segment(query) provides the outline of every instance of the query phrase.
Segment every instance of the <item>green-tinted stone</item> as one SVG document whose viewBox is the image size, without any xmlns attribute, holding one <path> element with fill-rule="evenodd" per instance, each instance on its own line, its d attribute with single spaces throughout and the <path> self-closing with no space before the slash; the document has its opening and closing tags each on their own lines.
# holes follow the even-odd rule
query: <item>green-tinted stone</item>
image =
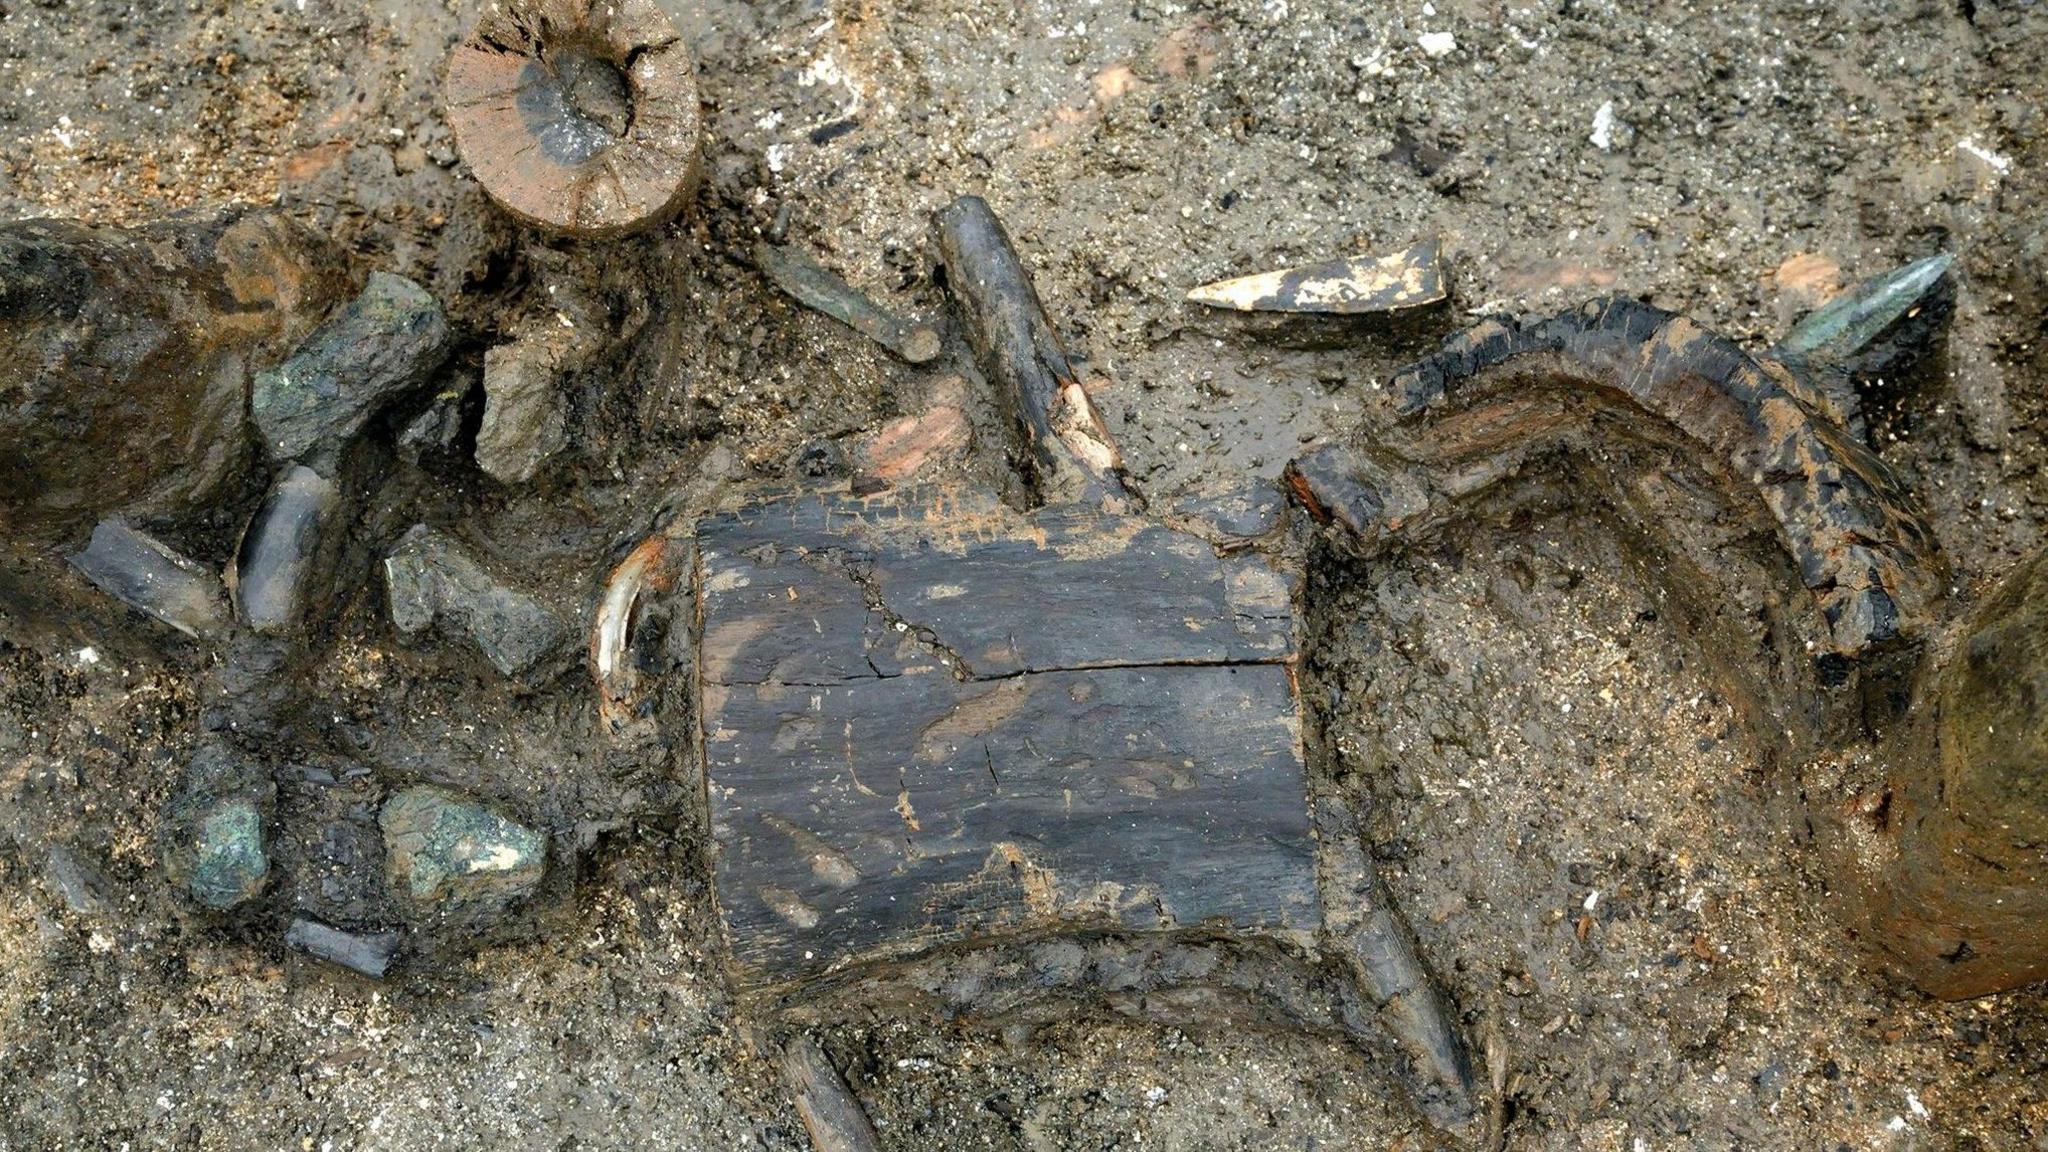
<svg viewBox="0 0 2048 1152">
<path fill-rule="evenodd" d="M 421 786 L 399 793 L 384 804 L 379 820 L 385 842 L 389 880 L 394 891 L 421 905 L 503 905 L 537 888 L 545 868 L 546 846 L 544 836 L 477 803 L 440 788 Z"/>
<path fill-rule="evenodd" d="M 192 896 L 201 903 L 217 909 L 228 909 L 260 894 L 268 875 L 269 862 L 264 842 L 263 817 L 252 801 L 232 800 L 217 805 L 199 818 L 187 885 Z"/>
<path fill-rule="evenodd" d="M 264 836 L 276 793 L 265 769 L 222 743 L 207 743 L 196 749 L 186 769 L 182 787 L 167 812 L 164 861 L 171 881 L 182 886 L 197 903 L 218 910 L 233 908 L 260 895 L 268 878 L 270 864 Z"/>
<path fill-rule="evenodd" d="M 493 666 L 506 676 L 522 675 L 561 647 L 568 630 L 533 598 L 502 585 L 451 538 L 422 524 L 408 532 L 385 563 L 389 607 L 394 624 L 406 636 L 417 636 L 440 619 L 467 632 Z"/>
<path fill-rule="evenodd" d="M 439 303 L 423 288 L 405 278 L 373 272 L 362 295 L 338 311 L 284 363 L 253 377 L 249 410 L 267 450 L 275 461 L 305 460 L 316 451 L 330 452 L 354 435 L 382 405 L 426 381 L 445 359 L 452 339 Z"/>
</svg>

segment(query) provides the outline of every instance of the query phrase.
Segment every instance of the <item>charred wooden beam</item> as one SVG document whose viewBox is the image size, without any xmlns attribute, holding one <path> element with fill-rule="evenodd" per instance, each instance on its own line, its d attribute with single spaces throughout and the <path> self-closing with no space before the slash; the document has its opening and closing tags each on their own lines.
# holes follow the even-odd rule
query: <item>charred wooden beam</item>
<svg viewBox="0 0 2048 1152">
<path fill-rule="evenodd" d="M 1288 584 L 1257 557 L 1220 557 L 1207 542 L 1148 521 L 1064 506 L 1021 515 L 990 497 L 926 490 L 865 499 L 818 495 L 754 505 L 698 524 L 702 733 L 721 905 L 742 984 L 780 987 L 941 947 L 1091 929 L 1238 930 L 1310 940 L 1319 922 L 1292 668 L 1293 620 Z"/>
<path fill-rule="evenodd" d="M 1379 1026 L 1394 1036 L 1399 1075 L 1432 1123 L 1464 1131 L 1475 1117 L 1470 1067 L 1455 1023 L 1346 819 L 1312 814 L 1294 682 L 1292 589 L 1264 558 L 1147 520 L 1062 505 L 1020 514 L 991 497 L 927 488 L 863 499 L 822 493 L 750 504 L 697 524 L 701 733 L 720 907 L 740 985 L 788 1001 L 889 981 L 935 954 L 1100 935 L 1259 939 L 1292 956 L 1334 954 L 1356 1000 L 1336 1015 L 1361 1048 L 1383 1050 Z M 1158 973 L 1161 1007 L 1201 996 Z M 1314 1016 L 1296 997 L 1284 1011 Z"/>
<path fill-rule="evenodd" d="M 1124 483 L 1122 458 L 1097 409 L 1071 363 L 1002 224 L 984 199 L 967 195 L 937 213 L 939 249 L 961 326 L 984 374 L 996 390 L 1020 441 L 1018 461 L 1027 484 L 1039 502 L 1057 504 L 1090 503 L 1111 511 L 1131 511 L 1137 500 Z"/>
</svg>

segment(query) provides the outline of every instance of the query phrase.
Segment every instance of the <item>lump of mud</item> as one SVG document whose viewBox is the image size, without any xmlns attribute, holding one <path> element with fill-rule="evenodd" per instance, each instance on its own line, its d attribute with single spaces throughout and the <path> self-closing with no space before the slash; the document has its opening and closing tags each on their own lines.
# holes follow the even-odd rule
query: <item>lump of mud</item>
<svg viewBox="0 0 2048 1152">
<path fill-rule="evenodd" d="M 168 516 L 200 507 L 246 457 L 243 426 L 250 369 L 282 358 L 348 290 L 341 260 L 319 236 L 267 211 L 228 210 L 180 215 L 128 230 L 46 219 L 0 224 L 0 460 L 0 499 L 13 535 L 56 541 L 112 512 Z"/>
</svg>

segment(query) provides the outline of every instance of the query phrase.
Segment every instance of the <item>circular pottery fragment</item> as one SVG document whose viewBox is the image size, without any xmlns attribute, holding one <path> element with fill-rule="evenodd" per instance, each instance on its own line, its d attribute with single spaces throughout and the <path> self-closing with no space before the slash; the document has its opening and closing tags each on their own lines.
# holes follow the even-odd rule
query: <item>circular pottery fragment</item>
<svg viewBox="0 0 2048 1152">
<path fill-rule="evenodd" d="M 701 118 L 693 62 L 676 28 L 652 0 L 501 0 L 488 4 L 474 32 L 450 58 L 445 97 L 459 152 L 491 199 L 516 219 L 545 229 L 582 236 L 616 236 L 659 225 L 674 216 L 691 194 L 697 177 Z"/>
</svg>

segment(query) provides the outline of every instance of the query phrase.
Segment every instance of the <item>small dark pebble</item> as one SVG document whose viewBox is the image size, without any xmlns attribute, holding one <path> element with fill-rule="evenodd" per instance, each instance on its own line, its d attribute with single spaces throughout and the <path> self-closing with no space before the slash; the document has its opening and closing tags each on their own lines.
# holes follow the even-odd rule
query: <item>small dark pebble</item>
<svg viewBox="0 0 2048 1152">
<path fill-rule="evenodd" d="M 846 476 L 850 467 L 847 452 L 838 441 L 818 437 L 806 442 L 795 452 L 792 469 L 799 475 L 810 479 L 834 479 Z"/>
<path fill-rule="evenodd" d="M 811 130 L 807 137 L 813 145 L 823 145 L 850 133 L 860 127 L 857 119 L 847 118 L 821 125 Z"/>
</svg>

